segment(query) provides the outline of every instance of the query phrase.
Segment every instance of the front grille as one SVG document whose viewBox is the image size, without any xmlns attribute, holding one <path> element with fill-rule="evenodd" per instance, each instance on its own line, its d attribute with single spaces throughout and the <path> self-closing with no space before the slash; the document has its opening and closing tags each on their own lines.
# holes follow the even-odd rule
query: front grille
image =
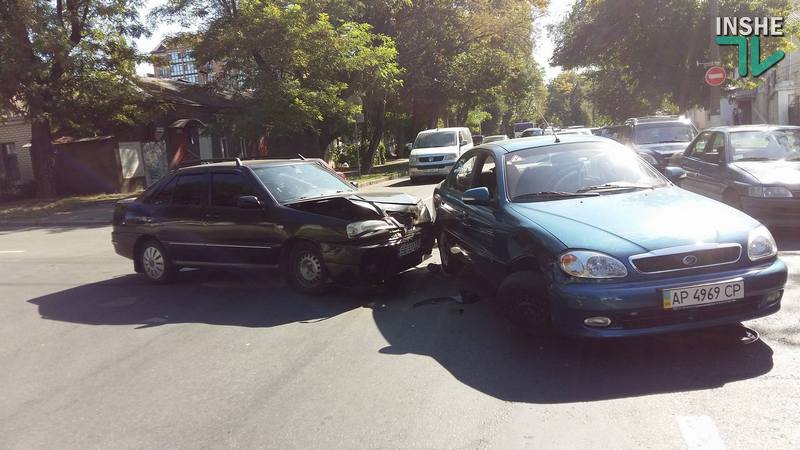
<svg viewBox="0 0 800 450">
<path fill-rule="evenodd" d="M 443 161 L 444 157 L 445 156 L 433 156 L 429 157 L 420 157 L 417 159 L 421 162 L 436 162 Z"/>
<path fill-rule="evenodd" d="M 741 246 L 736 244 L 713 248 L 684 251 L 668 254 L 647 256 L 643 255 L 631 257 L 630 261 L 636 270 L 643 273 L 650 273 L 692 269 L 735 262 L 739 260 L 741 253 Z"/>
</svg>

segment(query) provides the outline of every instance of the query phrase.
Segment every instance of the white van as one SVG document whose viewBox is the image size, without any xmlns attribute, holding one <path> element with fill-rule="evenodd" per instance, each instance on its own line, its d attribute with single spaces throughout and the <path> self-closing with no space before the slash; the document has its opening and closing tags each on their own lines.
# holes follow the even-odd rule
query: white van
<svg viewBox="0 0 800 450">
<path fill-rule="evenodd" d="M 456 128 L 443 128 L 421 131 L 417 136 L 413 144 L 409 159 L 409 175 L 412 180 L 425 176 L 447 176 L 459 156 L 473 147 L 472 136 L 469 128 L 463 127 Z"/>
</svg>

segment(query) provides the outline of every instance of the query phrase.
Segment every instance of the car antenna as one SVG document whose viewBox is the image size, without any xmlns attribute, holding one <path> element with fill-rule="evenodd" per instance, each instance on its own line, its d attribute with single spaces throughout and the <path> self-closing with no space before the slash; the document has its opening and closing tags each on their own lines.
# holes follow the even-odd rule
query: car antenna
<svg viewBox="0 0 800 450">
<path fill-rule="evenodd" d="M 537 113 L 540 115 L 546 126 L 546 128 L 544 129 L 550 128 L 553 132 L 553 134 L 555 138 L 555 143 L 559 143 L 561 142 L 554 128 L 546 119 L 544 114 L 542 114 L 537 105 L 533 103 L 533 99 L 531 99 L 531 103 L 534 108 L 535 108 Z"/>
</svg>

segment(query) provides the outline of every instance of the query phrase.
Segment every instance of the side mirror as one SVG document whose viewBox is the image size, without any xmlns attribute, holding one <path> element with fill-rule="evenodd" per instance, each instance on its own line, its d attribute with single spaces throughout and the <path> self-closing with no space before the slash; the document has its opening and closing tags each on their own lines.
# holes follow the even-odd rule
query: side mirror
<svg viewBox="0 0 800 450">
<path fill-rule="evenodd" d="M 490 206 L 494 204 L 494 202 L 489 191 L 487 187 L 476 187 L 478 188 L 467 189 L 462 195 L 462 200 L 465 204 L 470 205 L 475 205 Z"/>
<path fill-rule="evenodd" d="M 460 141 L 459 146 L 460 147 L 466 146 L 468 142 L 466 141 Z"/>
<path fill-rule="evenodd" d="M 237 203 L 237 207 L 245 209 L 253 209 L 260 208 L 262 205 L 260 201 L 256 196 L 249 195 L 247 196 L 242 196 L 238 198 Z"/>
<path fill-rule="evenodd" d="M 679 167 L 669 166 L 664 169 L 664 175 L 672 182 L 676 184 L 681 180 L 686 179 L 687 175 L 686 171 Z"/>
</svg>

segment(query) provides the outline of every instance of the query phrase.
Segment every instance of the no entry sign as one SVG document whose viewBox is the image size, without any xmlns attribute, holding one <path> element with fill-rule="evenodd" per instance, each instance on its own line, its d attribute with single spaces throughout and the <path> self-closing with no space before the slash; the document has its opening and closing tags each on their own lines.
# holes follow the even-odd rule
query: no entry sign
<svg viewBox="0 0 800 450">
<path fill-rule="evenodd" d="M 713 86 L 719 86 L 723 84 L 726 80 L 727 76 L 725 69 L 721 67 L 717 66 L 713 66 L 706 71 L 705 77 L 705 81 L 708 85 Z"/>
</svg>

